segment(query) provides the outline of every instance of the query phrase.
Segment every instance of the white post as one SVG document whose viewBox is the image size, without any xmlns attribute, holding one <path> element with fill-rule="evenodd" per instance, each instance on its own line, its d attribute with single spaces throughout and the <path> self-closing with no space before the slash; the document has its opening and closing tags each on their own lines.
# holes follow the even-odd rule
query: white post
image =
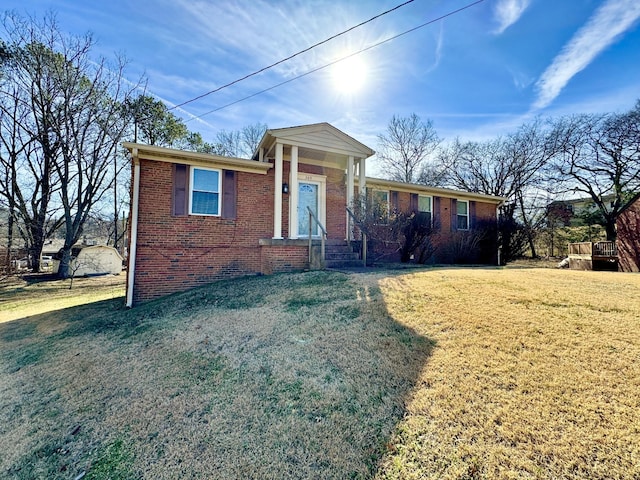
<svg viewBox="0 0 640 480">
<path fill-rule="evenodd" d="M 290 174 L 289 187 L 289 238 L 298 238 L 299 234 L 298 227 L 298 153 L 298 146 L 294 145 L 291 148 Z"/>
<path fill-rule="evenodd" d="M 349 155 L 347 163 L 347 191 L 346 206 L 351 208 L 353 204 L 354 194 L 354 157 Z M 349 241 L 352 239 L 351 219 L 348 213 L 345 212 L 346 216 L 346 240 Z"/>
<path fill-rule="evenodd" d="M 275 188 L 274 197 L 274 232 L 273 239 L 282 239 L 282 200 L 283 166 L 283 145 L 280 143 L 276 143 L 275 154 L 275 171 L 274 190 Z"/>
<path fill-rule="evenodd" d="M 359 195 L 364 196 L 366 199 L 366 181 L 365 162 L 365 158 L 361 158 L 358 163 L 359 165 Z"/>
</svg>

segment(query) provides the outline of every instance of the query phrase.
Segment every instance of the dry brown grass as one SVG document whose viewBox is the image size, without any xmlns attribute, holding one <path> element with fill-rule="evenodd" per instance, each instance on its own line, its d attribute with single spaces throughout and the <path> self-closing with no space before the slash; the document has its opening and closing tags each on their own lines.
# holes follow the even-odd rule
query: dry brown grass
<svg viewBox="0 0 640 480">
<path fill-rule="evenodd" d="M 389 312 L 398 322 L 436 341 L 437 346 L 421 374 L 419 384 L 407 406 L 407 414 L 390 445 L 378 478 L 544 478 L 583 479 L 640 478 L 640 276 L 631 274 L 541 270 L 488 270 L 448 269 L 421 273 L 383 280 L 382 287 Z"/>
<path fill-rule="evenodd" d="M 43 274 L 20 276 L 8 276 L 0 279 L 0 323 L 5 322 L 75 306 L 116 298 L 124 296 L 126 275 L 123 273 L 119 275 L 109 275 L 84 278 L 75 278 L 70 290 L 71 280 L 60 280 L 51 275 Z"/>
<path fill-rule="evenodd" d="M 410 478 L 640 478 L 640 427 L 638 417 L 640 382 L 640 275 L 529 269 L 429 269 L 418 271 L 353 275 L 323 272 L 244 279 L 216 284 L 130 310 L 123 309 L 121 298 L 41 314 L 0 324 L 0 478 L 73 478 L 86 471 L 85 479 L 130 478 Z"/>
<path fill-rule="evenodd" d="M 378 287 L 360 284 L 340 273 L 314 273 L 245 279 L 213 285 L 126 312 L 113 300 L 0 325 L 0 349 L 2 356 L 0 411 L 0 438 L 7 447 L 0 458 L 0 474 L 12 478 L 71 478 L 85 470 L 88 478 L 275 478 L 368 478 L 374 473 L 385 444 L 404 412 L 403 403 L 432 345 L 387 317 Z M 37 331 L 41 323 L 49 323 L 48 336 Z"/>
</svg>

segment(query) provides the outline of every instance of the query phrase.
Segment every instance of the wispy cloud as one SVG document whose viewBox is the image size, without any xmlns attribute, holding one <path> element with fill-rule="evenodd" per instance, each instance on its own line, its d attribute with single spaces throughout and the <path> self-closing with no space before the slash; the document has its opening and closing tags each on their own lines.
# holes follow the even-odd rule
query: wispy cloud
<svg viewBox="0 0 640 480">
<path fill-rule="evenodd" d="M 499 0 L 496 4 L 494 11 L 495 17 L 498 23 L 498 27 L 494 31 L 494 33 L 499 34 L 503 33 L 510 26 L 517 22 L 529 5 L 531 0 Z"/>
<path fill-rule="evenodd" d="M 640 16 L 640 2 L 636 0 L 607 0 L 591 17 L 583 27 L 579 29 L 556 57 L 537 82 L 538 96 L 533 105 L 533 109 L 541 109 L 546 107 L 556 98 L 571 79 L 575 75 L 584 69 L 604 50 L 616 41 L 619 37 L 633 26 Z"/>
<path fill-rule="evenodd" d="M 440 26 L 436 42 L 434 56 L 434 60 L 431 66 L 427 68 L 424 74 L 427 74 L 435 70 L 439 65 L 442 57 L 444 30 L 444 22 L 440 22 Z"/>
</svg>

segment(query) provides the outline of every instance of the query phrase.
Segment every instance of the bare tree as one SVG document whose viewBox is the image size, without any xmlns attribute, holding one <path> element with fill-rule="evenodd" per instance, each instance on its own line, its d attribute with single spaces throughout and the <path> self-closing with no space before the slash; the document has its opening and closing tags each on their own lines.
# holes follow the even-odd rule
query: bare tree
<svg viewBox="0 0 640 480">
<path fill-rule="evenodd" d="M 65 241 L 61 254 L 59 273 L 61 277 L 67 277 L 71 248 L 81 237 L 84 224 L 93 208 L 109 191 L 115 178 L 111 173 L 112 160 L 126 131 L 127 123 L 122 111 L 120 100 L 125 99 L 131 94 L 131 90 L 124 90 L 123 73 L 124 63 L 120 60 L 114 67 L 107 67 L 105 61 L 89 63 L 87 55 L 91 43 L 78 45 L 76 53 L 82 52 L 81 56 L 76 56 L 77 62 L 69 68 L 64 77 L 65 85 L 61 119 L 56 125 L 61 143 L 62 161 L 56 164 L 57 174 L 64 188 L 59 191 L 64 217 Z"/>
<path fill-rule="evenodd" d="M 14 14 L 4 14 L 2 20 L 2 25 L 7 41 L 0 42 L 0 162 L 3 172 L 0 181 L 0 195 L 4 197 L 9 209 L 9 238 L 13 241 L 15 227 L 27 246 L 33 270 L 38 272 L 40 255 L 46 238 L 62 224 L 52 199 L 61 186 L 55 174 L 55 164 L 60 160 L 60 145 L 53 127 L 53 113 L 61 89 L 51 78 L 63 59 L 44 45 L 40 29 L 55 28 L 55 19 L 47 18 L 41 27 L 37 27 Z"/>
<path fill-rule="evenodd" d="M 414 113 L 407 117 L 398 117 L 394 115 L 390 121 L 384 134 L 378 135 L 379 144 L 377 156 L 384 170 L 391 180 L 410 183 L 414 183 L 420 179 L 420 175 L 427 166 L 427 160 L 435 151 L 441 141 L 434 128 L 431 120 L 424 122 Z M 423 179 L 430 178 L 425 172 Z"/>
<path fill-rule="evenodd" d="M 446 182 L 453 187 L 463 190 L 497 196 L 512 197 L 514 193 L 516 184 L 514 180 L 514 167 L 511 163 L 506 161 L 506 155 L 503 138 L 484 142 L 463 142 L 456 138 L 451 144 L 441 150 L 438 157 L 439 161 L 445 168 L 447 178 Z"/>
<path fill-rule="evenodd" d="M 543 173 L 555 151 L 552 144 L 547 141 L 547 134 L 540 120 L 521 126 L 516 132 L 505 137 L 483 142 L 462 142 L 457 139 L 449 146 L 440 151 L 439 160 L 446 173 L 446 182 L 453 187 L 469 191 L 504 197 L 514 205 L 502 211 L 508 218 L 504 219 L 504 224 L 513 225 L 515 214 L 524 225 L 524 231 L 533 256 L 536 256 L 535 233 L 543 221 L 545 208 L 543 204 L 547 196 Z"/>
<path fill-rule="evenodd" d="M 251 157 L 256 150 L 264 134 L 268 128 L 266 124 L 257 123 L 245 126 L 240 132 L 241 148 L 240 154 L 248 158 Z"/>
<path fill-rule="evenodd" d="M 216 133 L 216 142 L 214 148 L 216 154 L 225 156 L 238 157 L 241 155 L 241 145 L 242 141 L 241 136 L 241 132 L 236 130 L 234 131 L 228 131 L 223 129 Z"/>
<path fill-rule="evenodd" d="M 554 174 L 562 181 L 567 191 L 579 192 L 591 198 L 604 219 L 604 224 L 608 241 L 616 240 L 615 220 L 620 211 L 624 208 L 631 197 L 640 190 L 640 99 L 630 111 L 622 114 L 612 113 L 597 115 L 579 115 L 561 118 L 555 121 L 550 139 L 558 153 L 554 158 L 553 165 Z"/>
<path fill-rule="evenodd" d="M 13 169 L 17 167 L 16 184 L 18 188 L 38 192 L 29 208 L 38 213 L 29 217 L 26 226 L 34 231 L 33 249 L 40 249 L 33 258 L 38 258 L 48 231 L 64 224 L 65 238 L 59 272 L 62 277 L 67 277 L 71 248 L 81 236 L 84 224 L 93 208 L 101 201 L 114 182 L 113 157 L 127 125 L 122 105 L 130 96 L 135 86 L 125 90 L 123 79 L 124 62 L 119 58 L 114 65 L 108 65 L 105 59 L 95 60 L 89 56 L 94 43 L 90 36 L 70 37 L 61 33 L 52 14 L 39 23 L 33 19 L 25 20 L 14 14 L 7 14 L 2 20 L 7 39 L 3 47 L 3 90 L 14 93 L 13 98 L 24 110 L 20 116 L 5 107 L 3 113 L 21 121 L 21 139 L 29 145 L 20 151 Z M 15 207 L 30 204 L 26 199 L 20 199 Z"/>
</svg>

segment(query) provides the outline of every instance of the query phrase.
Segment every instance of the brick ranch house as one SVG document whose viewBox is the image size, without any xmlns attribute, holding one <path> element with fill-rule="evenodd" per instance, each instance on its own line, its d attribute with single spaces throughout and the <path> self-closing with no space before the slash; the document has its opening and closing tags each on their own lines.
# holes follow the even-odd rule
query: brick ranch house
<svg viewBox="0 0 640 480">
<path fill-rule="evenodd" d="M 249 160 L 129 143 L 124 143 L 132 158 L 132 187 L 129 258 L 126 302 L 129 306 L 224 278 L 244 275 L 299 271 L 312 267 L 309 252 L 309 206 L 326 232 L 326 242 L 346 244 L 353 239 L 354 230 L 346 208 L 360 191 L 371 189 L 377 198 L 385 199 L 394 208 L 428 211 L 434 219 L 438 219 L 441 231 L 470 230 L 480 218 L 496 222 L 498 207 L 505 199 L 487 195 L 401 183 L 366 177 L 366 159 L 374 154 L 373 150 L 327 123 L 268 130 L 264 135 L 254 156 Z M 314 239 L 320 238 L 322 227 L 313 221 L 311 234 Z"/>
</svg>

